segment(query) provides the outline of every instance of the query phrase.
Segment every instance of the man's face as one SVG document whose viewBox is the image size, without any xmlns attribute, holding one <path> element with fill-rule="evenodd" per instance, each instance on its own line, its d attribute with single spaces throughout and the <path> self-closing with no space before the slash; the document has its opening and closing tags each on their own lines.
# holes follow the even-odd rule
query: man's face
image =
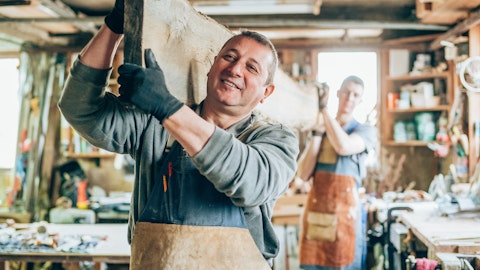
<svg viewBox="0 0 480 270">
<path fill-rule="evenodd" d="M 248 37 L 238 36 L 228 42 L 215 58 L 214 62 L 208 74 L 206 102 L 215 109 L 237 115 L 241 115 L 250 112 L 256 106 L 272 93 L 274 89 L 274 85 L 266 85 L 266 81 L 268 76 L 268 67 L 272 63 L 273 59 L 272 53 L 269 48 Z"/>
<path fill-rule="evenodd" d="M 339 99 L 339 103 L 338 112 L 341 113 L 352 113 L 356 106 L 361 102 L 363 93 L 364 90 L 362 86 L 353 82 L 347 82 L 340 87 L 339 91 L 338 89 L 337 95 Z"/>
</svg>

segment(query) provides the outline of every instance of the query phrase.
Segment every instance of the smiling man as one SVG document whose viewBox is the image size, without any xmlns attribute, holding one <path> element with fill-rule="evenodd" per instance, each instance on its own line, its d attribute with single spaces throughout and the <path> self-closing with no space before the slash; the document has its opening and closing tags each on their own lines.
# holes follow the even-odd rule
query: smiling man
<svg viewBox="0 0 480 270">
<path fill-rule="evenodd" d="M 132 246 L 131 269 L 269 269 L 279 249 L 279 243 L 270 220 L 273 207 L 278 197 L 285 192 L 296 170 L 296 158 L 298 154 L 298 142 L 293 132 L 282 124 L 260 121 L 253 110 L 274 92 L 273 80 L 278 61 L 275 49 L 269 40 L 259 33 L 246 31 L 234 36 L 225 43 L 216 57 L 207 76 L 207 97 L 197 106 L 186 106 L 169 92 L 164 76 L 151 50 L 145 50 L 145 67 L 127 63 L 119 67 L 120 96 L 115 96 L 105 91 L 116 50 L 123 36 L 123 4 L 117 0 L 114 12 L 107 16 L 106 22 L 82 51 L 72 68 L 59 104 L 62 113 L 74 128 L 92 144 L 109 151 L 131 155 L 135 162 L 135 180 L 129 222 L 129 240 Z"/>
</svg>

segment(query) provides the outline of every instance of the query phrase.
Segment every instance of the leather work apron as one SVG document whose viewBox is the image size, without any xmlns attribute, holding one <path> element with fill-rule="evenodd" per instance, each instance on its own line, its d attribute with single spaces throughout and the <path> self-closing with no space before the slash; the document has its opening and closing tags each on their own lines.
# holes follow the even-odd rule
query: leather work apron
<svg viewBox="0 0 480 270">
<path fill-rule="evenodd" d="M 304 213 L 302 220 L 302 228 L 300 238 L 300 265 L 313 265 L 339 268 L 352 264 L 355 258 L 356 230 L 358 207 L 358 200 L 356 190 L 356 183 L 355 178 L 348 176 L 321 171 L 316 171 L 314 175 L 313 185 L 308 195 Z M 331 149 L 328 148 L 328 140 L 323 142 L 321 152 L 328 153 L 327 159 L 331 158 Z M 319 154 L 319 162 L 324 162 L 329 160 L 323 160 Z"/>
<path fill-rule="evenodd" d="M 198 269 L 212 270 L 216 269 L 223 270 L 228 269 L 237 270 L 252 269 L 259 270 L 271 268 L 259 251 L 247 229 L 241 228 L 210 226 L 196 226 L 137 222 L 132 243 L 132 249 L 130 269 L 135 270 L 167 270 Z"/>
<path fill-rule="evenodd" d="M 130 269 L 134 270 L 195 269 L 271 269 L 267 262 L 256 245 L 246 225 L 243 209 L 234 205 L 226 195 L 217 191 L 211 182 L 199 173 L 188 155 L 176 141 L 167 153 L 158 170 L 153 189 L 134 229 L 132 240 L 132 251 L 130 263 Z"/>
</svg>

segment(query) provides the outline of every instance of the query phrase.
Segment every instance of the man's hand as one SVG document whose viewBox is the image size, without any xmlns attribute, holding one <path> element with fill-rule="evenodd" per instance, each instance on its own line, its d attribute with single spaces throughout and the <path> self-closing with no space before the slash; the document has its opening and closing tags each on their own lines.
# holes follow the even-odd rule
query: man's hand
<svg viewBox="0 0 480 270">
<path fill-rule="evenodd" d="M 180 109 L 184 104 L 170 94 L 166 86 L 165 79 L 163 72 L 160 68 L 151 49 L 145 49 L 145 64 L 146 68 L 132 64 L 124 64 L 120 66 L 118 70 L 119 74 L 118 83 L 121 85 L 119 89 L 120 94 L 119 98 L 123 101 L 131 103 L 137 107 L 153 115 L 162 122 Z"/>
<path fill-rule="evenodd" d="M 108 27 L 112 31 L 117 34 L 123 34 L 124 32 L 124 0 L 116 0 L 113 8 L 109 14 L 105 17 L 105 23 Z"/>
<path fill-rule="evenodd" d="M 326 83 L 322 83 L 316 85 L 318 96 L 318 107 L 320 111 L 327 107 L 328 100 L 329 94 L 329 87 Z"/>
</svg>

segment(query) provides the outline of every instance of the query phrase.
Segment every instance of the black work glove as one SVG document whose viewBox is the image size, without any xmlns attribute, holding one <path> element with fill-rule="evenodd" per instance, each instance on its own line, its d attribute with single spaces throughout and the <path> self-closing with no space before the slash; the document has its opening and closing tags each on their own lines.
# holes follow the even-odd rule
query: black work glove
<svg viewBox="0 0 480 270">
<path fill-rule="evenodd" d="M 329 87 L 326 83 L 316 84 L 317 89 L 318 99 L 318 107 L 320 111 L 327 107 L 328 100 L 329 94 Z"/>
<path fill-rule="evenodd" d="M 124 32 L 124 0 L 116 0 L 113 8 L 108 15 L 104 18 L 105 23 L 108 27 L 110 29 L 115 33 L 119 34 L 123 34 Z"/>
<path fill-rule="evenodd" d="M 145 49 L 145 69 L 141 66 L 127 63 L 122 65 L 118 68 L 119 77 L 117 82 L 121 85 L 119 89 L 120 96 L 119 97 L 122 101 L 130 103 L 148 113 L 150 113 L 162 122 L 180 109 L 184 104 L 170 94 L 167 88 L 163 72 L 160 68 L 151 49 Z"/>
</svg>

